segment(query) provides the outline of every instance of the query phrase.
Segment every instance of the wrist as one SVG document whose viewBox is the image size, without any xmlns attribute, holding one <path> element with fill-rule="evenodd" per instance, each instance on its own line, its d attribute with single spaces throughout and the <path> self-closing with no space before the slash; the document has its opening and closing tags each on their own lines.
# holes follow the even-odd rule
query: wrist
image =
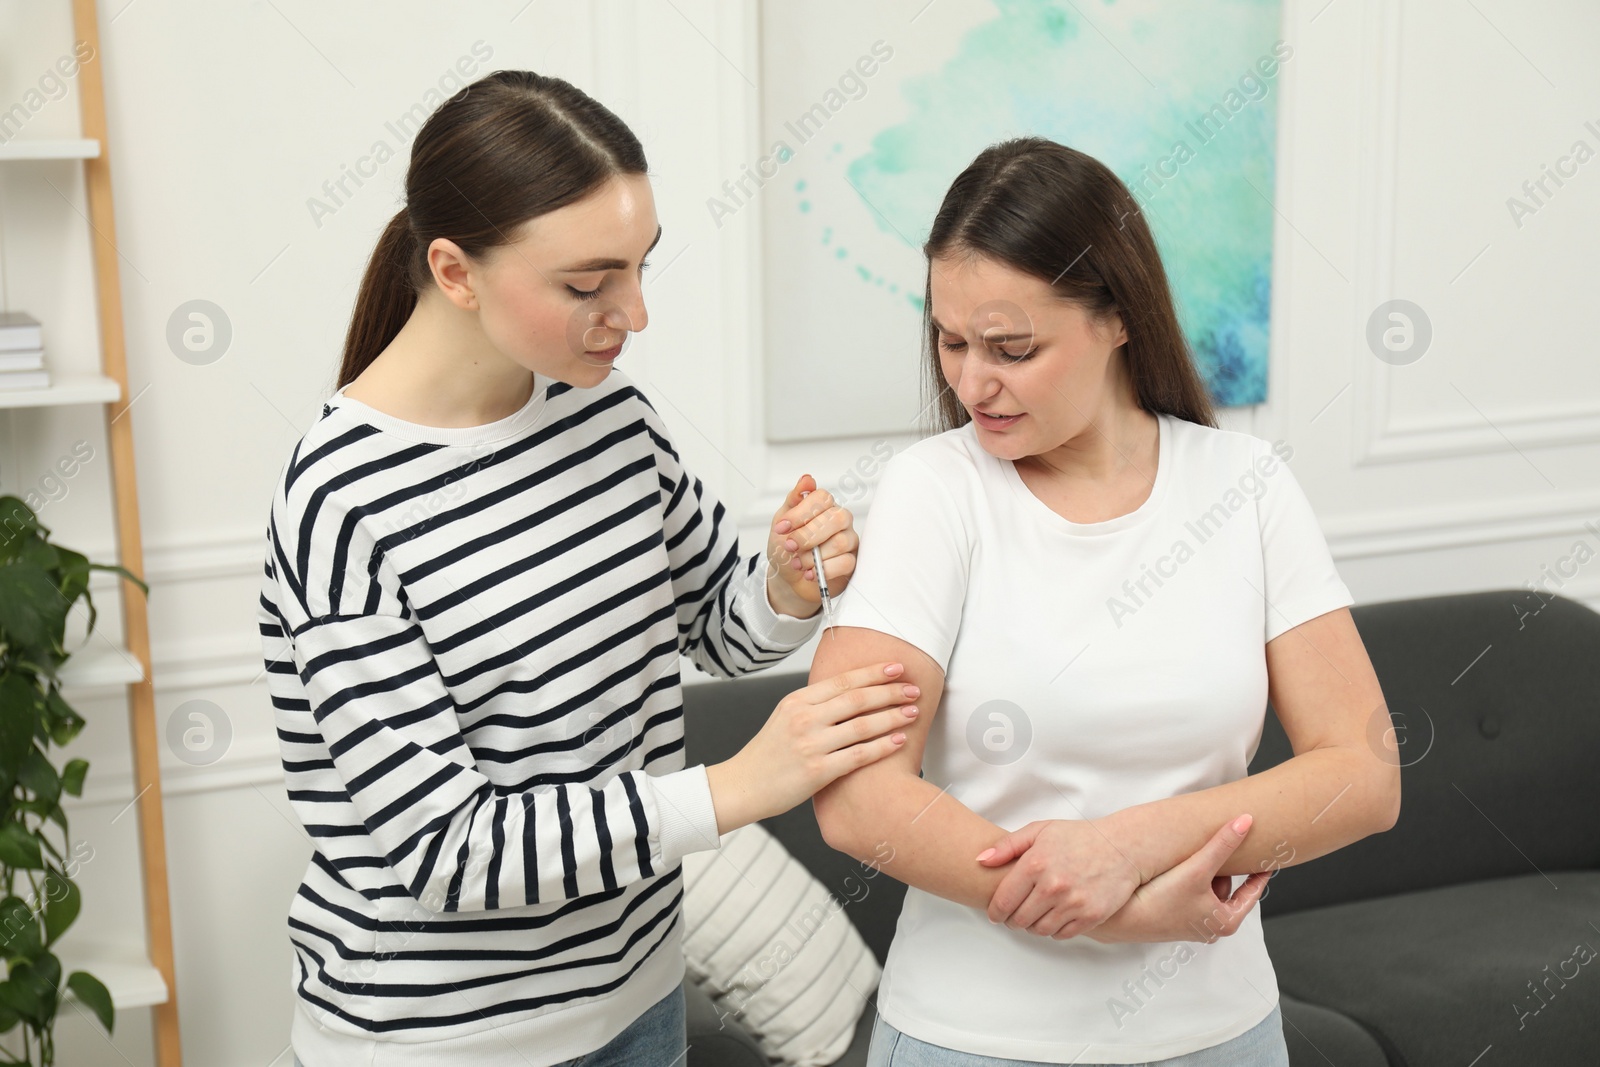
<svg viewBox="0 0 1600 1067">
<path fill-rule="evenodd" d="M 719 836 L 758 820 L 761 816 L 752 811 L 752 799 L 739 763 L 739 756 L 735 755 L 728 760 L 707 766 L 706 773 L 711 792 Z"/>
<path fill-rule="evenodd" d="M 769 607 L 776 613 L 798 619 L 808 619 L 814 616 L 821 606 L 811 604 L 800 598 L 786 582 L 776 576 L 767 578 L 766 589 Z"/>
<path fill-rule="evenodd" d="M 1133 864 L 1138 873 L 1139 883 L 1143 885 L 1160 872 L 1154 869 L 1154 861 L 1142 846 L 1146 837 L 1138 832 L 1139 814 L 1137 806 L 1120 810 L 1096 821 L 1096 825 L 1117 850 Z"/>
</svg>

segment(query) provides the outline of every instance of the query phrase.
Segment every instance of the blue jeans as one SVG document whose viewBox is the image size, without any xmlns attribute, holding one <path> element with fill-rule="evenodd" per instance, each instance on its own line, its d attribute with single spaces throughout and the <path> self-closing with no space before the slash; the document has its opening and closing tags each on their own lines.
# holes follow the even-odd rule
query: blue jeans
<svg viewBox="0 0 1600 1067">
<path fill-rule="evenodd" d="M 684 993 L 681 984 L 639 1016 L 606 1045 L 599 1049 L 559 1063 L 554 1067 L 637 1067 L 641 1065 L 667 1065 L 680 1063 L 687 1045 Z M 306 1067 L 296 1056 L 294 1060 L 295 1067 Z"/>
<path fill-rule="evenodd" d="M 1271 1013 L 1252 1029 L 1218 1045 L 1187 1054 L 1146 1063 L 1142 1067 L 1288 1067 L 1289 1062 L 1280 1007 L 1276 1004 Z M 878 1016 L 875 1021 L 867 1059 L 867 1067 L 1060 1067 L 1037 1062 L 997 1058 L 961 1052 L 924 1042 L 904 1034 Z M 1073 1067 L 1108 1067 L 1104 1065 L 1075 1063 Z"/>
<path fill-rule="evenodd" d="M 680 1063 L 687 1046 L 684 991 L 680 984 L 631 1023 L 608 1044 L 597 1050 L 563 1062 L 556 1067 L 642 1067 L 646 1065 L 669 1065 Z"/>
</svg>

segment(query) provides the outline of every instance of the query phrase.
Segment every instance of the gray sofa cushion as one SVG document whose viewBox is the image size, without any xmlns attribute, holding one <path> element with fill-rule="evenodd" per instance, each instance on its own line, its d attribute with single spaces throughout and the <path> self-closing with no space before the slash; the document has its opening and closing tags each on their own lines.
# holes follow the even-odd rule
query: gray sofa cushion
<svg viewBox="0 0 1600 1067">
<path fill-rule="evenodd" d="M 685 1002 L 685 1019 L 689 1050 L 687 1061 L 689 1067 L 768 1067 L 768 1060 L 754 1037 L 732 1018 L 723 1021 L 709 996 L 687 977 L 684 982 Z"/>
<path fill-rule="evenodd" d="M 1280 991 L 1280 1003 L 1290 1067 L 1388 1067 L 1390 1063 L 1381 1046 L 1369 1032 L 1353 1020 L 1332 1010 L 1298 1000 Z"/>
<path fill-rule="evenodd" d="M 1388 1052 L 1393 1063 L 1417 1067 L 1473 1063 L 1490 1045 L 1494 1051 L 1480 1063 L 1558 1065 L 1600 1063 L 1600 956 L 1585 964 L 1571 959 L 1578 942 L 1600 951 L 1600 876 L 1600 872 L 1550 870 L 1320 908 L 1266 920 L 1262 927 L 1282 992 L 1336 1011 L 1361 1024 Z M 1548 982 L 1543 1008 L 1528 983 Z"/>
</svg>

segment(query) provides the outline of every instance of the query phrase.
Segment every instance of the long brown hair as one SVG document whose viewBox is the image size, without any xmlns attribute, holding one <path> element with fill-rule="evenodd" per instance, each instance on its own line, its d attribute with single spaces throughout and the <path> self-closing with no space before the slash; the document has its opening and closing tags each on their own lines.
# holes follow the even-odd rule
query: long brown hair
<svg viewBox="0 0 1600 1067">
<path fill-rule="evenodd" d="M 514 240 L 514 231 L 526 221 L 581 199 L 616 174 L 646 174 L 648 167 L 640 141 L 615 114 L 567 81 L 530 71 L 495 71 L 465 87 L 436 109 L 418 131 L 411 149 L 405 184 L 405 204 L 385 227 L 364 273 L 345 341 L 337 389 L 354 380 L 399 333 L 431 278 L 425 252 L 433 238 L 449 238 L 472 257 Z"/>
<path fill-rule="evenodd" d="M 923 250 L 930 263 L 924 301 L 924 399 L 934 410 L 934 433 L 964 426 L 971 417 L 942 377 L 931 305 L 932 260 L 949 255 L 977 254 L 1046 281 L 1062 297 L 1082 307 L 1093 319 L 1118 313 L 1128 333 L 1123 353 L 1139 407 L 1154 413 L 1165 413 L 1202 425 L 1216 427 L 1212 402 L 1181 330 L 1157 245 L 1136 202 L 1115 174 L 1095 158 L 1047 139 L 1032 137 L 1007 140 L 984 149 L 954 181 L 941 203 Z"/>
</svg>

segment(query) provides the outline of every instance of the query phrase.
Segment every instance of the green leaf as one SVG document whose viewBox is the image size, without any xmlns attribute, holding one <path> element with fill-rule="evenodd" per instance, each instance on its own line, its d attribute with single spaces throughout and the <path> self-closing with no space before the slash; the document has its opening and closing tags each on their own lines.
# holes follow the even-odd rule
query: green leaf
<svg viewBox="0 0 1600 1067">
<path fill-rule="evenodd" d="M 96 1015 L 108 1033 L 112 1032 L 115 1012 L 109 992 L 103 984 L 86 972 L 76 971 L 71 974 L 67 980 L 67 985 L 80 1001 L 90 1008 Z"/>
<path fill-rule="evenodd" d="M 48 572 L 59 569 L 61 565 L 61 549 L 42 539 L 34 538 L 23 543 L 18 559 L 31 563 Z"/>
<path fill-rule="evenodd" d="M 69 549 L 53 546 L 57 553 L 57 565 L 61 594 L 69 603 L 75 603 L 79 596 L 84 595 L 88 588 L 91 565 L 85 556 Z"/>
<path fill-rule="evenodd" d="M 20 963 L 12 967 L 8 979 L 0 984 L 0 1004 L 35 1024 L 43 1024 L 46 1020 L 46 1006 L 39 997 L 30 964 Z"/>
<path fill-rule="evenodd" d="M 0 763 L 9 775 L 15 775 L 33 746 L 34 728 L 40 713 L 40 694 L 38 688 L 16 673 L 0 674 Z"/>
<path fill-rule="evenodd" d="M 39 841 L 23 826 L 16 822 L 9 822 L 0 828 L 0 864 L 14 868 L 38 870 L 44 867 Z"/>
<path fill-rule="evenodd" d="M 85 778 L 89 765 L 87 760 L 77 758 L 67 762 L 61 772 L 60 778 L 63 791 L 75 797 L 81 796 Z"/>
<path fill-rule="evenodd" d="M 17 775 L 17 781 L 34 794 L 37 799 L 51 806 L 58 802 L 62 791 L 62 783 L 54 767 L 46 755 L 36 746 L 32 746 Z"/>
<path fill-rule="evenodd" d="M 14 895 L 0 900 L 0 943 L 7 959 L 32 959 L 39 954 L 43 946 L 37 917 L 27 902 Z"/>
<path fill-rule="evenodd" d="M 0 566 L 0 630 L 6 634 L 9 641 L 30 650 L 51 647 L 53 636 L 62 632 L 70 605 L 61 595 L 46 571 L 26 561 L 13 561 Z"/>
<path fill-rule="evenodd" d="M 32 961 L 32 978 L 36 991 L 47 1004 L 55 1003 L 61 991 L 60 986 L 62 970 L 59 959 L 53 954 L 42 949 L 39 956 Z"/>
<path fill-rule="evenodd" d="M 51 954 L 45 951 L 32 965 L 25 979 L 32 984 L 33 990 L 41 1003 L 43 1015 L 43 1029 L 52 1027 L 61 1002 L 66 993 L 61 987 L 61 967 L 59 961 Z"/>
<path fill-rule="evenodd" d="M 45 901 L 45 927 L 46 943 L 53 944 L 75 920 L 81 908 L 81 894 L 75 883 L 52 871 L 47 877 L 44 884 Z"/>
<path fill-rule="evenodd" d="M 48 730 L 50 740 L 58 746 L 63 746 L 71 742 L 78 734 L 85 724 L 85 720 L 61 698 L 58 691 L 53 688 L 45 696 L 45 715 L 49 723 Z"/>
<path fill-rule="evenodd" d="M 24 544 L 37 536 L 38 525 L 36 516 L 21 499 L 14 496 L 0 496 L 0 563 L 6 563 L 20 555 Z"/>
</svg>

